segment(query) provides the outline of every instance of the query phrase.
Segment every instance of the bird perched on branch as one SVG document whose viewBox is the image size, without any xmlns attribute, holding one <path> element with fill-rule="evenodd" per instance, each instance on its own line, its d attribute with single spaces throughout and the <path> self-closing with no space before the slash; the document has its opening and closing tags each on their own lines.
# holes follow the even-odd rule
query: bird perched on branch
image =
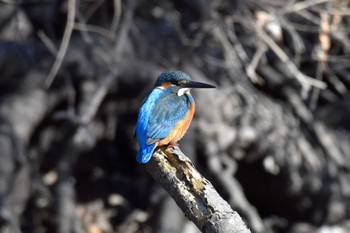
<svg viewBox="0 0 350 233">
<path fill-rule="evenodd" d="M 136 160 L 140 163 L 147 163 L 150 159 L 156 147 L 166 145 L 175 145 L 185 134 L 192 120 L 195 110 L 195 103 L 193 98 L 190 93 L 191 88 L 215 88 L 215 86 L 203 83 L 191 81 L 191 79 L 186 73 L 179 71 L 170 71 L 162 73 L 158 78 L 153 90 L 143 103 L 139 112 L 135 133 L 139 143 L 140 148 Z"/>
</svg>

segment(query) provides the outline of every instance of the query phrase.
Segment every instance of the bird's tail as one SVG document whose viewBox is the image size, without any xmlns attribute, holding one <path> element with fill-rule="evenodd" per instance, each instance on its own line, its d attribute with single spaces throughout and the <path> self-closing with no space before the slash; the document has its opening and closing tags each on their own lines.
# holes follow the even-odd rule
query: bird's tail
<svg viewBox="0 0 350 233">
<path fill-rule="evenodd" d="M 150 159 L 153 153 L 156 146 L 156 143 L 150 144 L 143 148 L 140 148 L 139 152 L 138 153 L 136 158 L 137 162 L 142 163 L 147 163 Z"/>
</svg>

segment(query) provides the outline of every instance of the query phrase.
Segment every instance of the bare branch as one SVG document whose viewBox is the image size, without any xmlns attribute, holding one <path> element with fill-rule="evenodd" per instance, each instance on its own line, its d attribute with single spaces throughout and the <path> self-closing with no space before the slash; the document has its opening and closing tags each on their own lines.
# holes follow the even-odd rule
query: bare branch
<svg viewBox="0 0 350 233">
<path fill-rule="evenodd" d="M 112 22 L 111 30 L 114 35 L 116 35 L 116 32 L 119 25 L 122 11 L 121 4 L 121 0 L 115 0 L 113 1 L 114 7 L 114 14 Z"/>
<path fill-rule="evenodd" d="M 283 12 L 284 14 L 293 12 L 300 11 L 313 6 L 314 5 L 322 4 L 323 3 L 331 1 L 329 0 L 311 0 L 307 1 L 302 1 L 295 4 L 291 7 L 286 8 L 284 12 Z"/>
<path fill-rule="evenodd" d="M 266 33 L 261 30 L 257 29 L 257 27 L 255 27 L 259 36 L 266 44 L 286 65 L 305 90 L 309 90 L 312 86 L 322 89 L 326 88 L 327 87 L 326 83 L 323 82 L 307 76 L 302 73 L 289 58 L 285 52 L 278 46 L 275 41 L 269 37 Z"/>
<path fill-rule="evenodd" d="M 38 36 L 44 44 L 51 54 L 51 55 L 56 56 L 58 51 L 57 50 L 57 49 L 52 41 L 45 33 L 44 31 L 40 30 L 37 34 Z"/>
<path fill-rule="evenodd" d="M 55 61 L 46 80 L 45 81 L 45 88 L 49 88 L 53 80 L 62 64 L 64 58 L 68 48 L 72 32 L 74 27 L 74 23 L 76 12 L 76 0 L 69 0 L 67 10 L 68 8 L 67 21 L 66 27 L 65 29 L 61 44 Z"/>
<path fill-rule="evenodd" d="M 155 152 L 150 162 L 145 165 L 148 172 L 155 180 L 161 184 L 174 199 L 177 204 L 189 219 L 194 222 L 199 229 L 203 232 L 220 233 L 228 232 L 237 233 L 247 233 L 251 232 L 246 226 L 237 212 L 233 211 L 229 204 L 219 195 L 210 182 L 201 175 L 193 166 L 191 162 L 181 151 L 178 147 L 170 148 L 166 148 L 162 147 Z"/>
</svg>

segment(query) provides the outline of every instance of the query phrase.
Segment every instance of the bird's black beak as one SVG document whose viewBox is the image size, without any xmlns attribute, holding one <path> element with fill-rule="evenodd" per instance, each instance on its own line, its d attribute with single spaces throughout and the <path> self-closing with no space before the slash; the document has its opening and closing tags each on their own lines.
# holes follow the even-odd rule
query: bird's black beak
<svg viewBox="0 0 350 233">
<path fill-rule="evenodd" d="M 198 82 L 192 81 L 187 82 L 179 85 L 182 87 L 189 88 L 217 88 L 214 86 L 209 84 Z"/>
</svg>

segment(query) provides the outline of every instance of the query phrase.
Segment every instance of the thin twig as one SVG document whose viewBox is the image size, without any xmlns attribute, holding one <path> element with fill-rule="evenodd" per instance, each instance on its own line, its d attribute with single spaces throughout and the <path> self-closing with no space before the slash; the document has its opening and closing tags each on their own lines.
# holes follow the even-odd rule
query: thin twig
<svg viewBox="0 0 350 233">
<path fill-rule="evenodd" d="M 266 43 L 269 48 L 278 56 L 281 61 L 285 63 L 288 68 L 293 74 L 294 76 L 299 82 L 302 86 L 304 90 L 308 91 L 312 86 L 322 89 L 324 89 L 327 87 L 326 83 L 325 83 L 321 81 L 305 75 L 302 73 L 300 71 L 295 65 L 289 58 L 285 52 L 278 46 L 274 40 L 263 31 L 262 30 L 255 27 L 258 34 L 264 43 Z"/>
<path fill-rule="evenodd" d="M 239 59 L 235 50 L 230 42 L 230 41 L 225 33 L 225 32 L 221 25 L 217 24 L 215 24 L 215 28 L 213 28 L 214 32 L 213 35 L 215 35 L 218 40 L 219 40 L 223 47 L 225 56 L 225 62 L 229 68 L 229 69 L 232 73 L 233 69 L 236 73 L 239 69 L 240 71 L 240 66 L 242 65 Z"/>
<path fill-rule="evenodd" d="M 95 57 L 96 55 L 98 60 L 99 59 L 103 61 L 106 65 L 106 67 L 110 67 L 112 63 L 112 56 L 100 46 L 96 43 L 93 42 L 95 42 L 93 37 L 89 34 L 89 30 L 87 27 L 87 25 L 84 18 L 78 10 L 77 15 L 77 19 L 79 22 L 79 29 L 78 29 L 81 33 L 83 41 L 92 48 L 95 53 Z"/>
<path fill-rule="evenodd" d="M 256 73 L 256 69 L 260 61 L 260 60 L 265 53 L 267 49 L 266 50 L 266 46 L 262 45 L 260 46 L 259 46 L 253 57 L 251 61 L 246 67 L 246 72 L 251 81 L 254 82 L 261 84 L 264 84 L 264 79 L 262 78 Z"/>
<path fill-rule="evenodd" d="M 333 1 L 331 0 L 308 0 L 310 1 L 305 1 L 299 2 L 293 5 L 294 6 L 288 6 L 283 12 L 282 10 L 282 14 L 292 13 L 293 12 L 300 11 L 307 8 L 311 7 L 315 5 L 321 4 L 326 2 Z"/>
<path fill-rule="evenodd" d="M 74 27 L 74 23 L 76 12 L 76 0 L 69 0 L 68 3 L 67 10 L 68 8 L 67 18 L 67 22 L 61 44 L 55 61 L 52 67 L 48 76 L 45 81 L 45 88 L 49 88 L 62 64 L 64 58 L 67 51 L 72 33 Z"/>
<path fill-rule="evenodd" d="M 233 49 L 236 51 L 237 55 L 240 59 L 241 60 L 247 75 L 251 82 L 254 83 L 260 84 L 260 85 L 264 83 L 264 81 L 255 71 L 257 65 L 260 60 L 261 57 L 266 49 L 266 46 L 262 46 L 258 48 L 258 50 L 254 56 L 255 60 L 251 61 L 250 60 L 248 55 L 241 43 L 238 39 L 235 33 L 235 29 L 229 30 L 226 26 L 225 28 L 225 32 L 227 36 L 227 37 L 231 42 Z M 234 24 L 233 20 L 230 20 L 229 24 L 234 26 Z M 256 62 L 257 64 L 252 66 L 252 61 Z M 221 24 L 226 25 L 223 21 Z M 263 51 L 260 49 L 263 48 Z"/>
<path fill-rule="evenodd" d="M 74 25 L 74 29 L 81 31 L 85 31 L 92 32 L 99 34 L 105 37 L 110 40 L 112 40 L 114 39 L 114 35 L 108 30 L 102 27 L 97 26 L 93 25 L 91 25 L 83 23 L 75 23 Z"/>
<path fill-rule="evenodd" d="M 0 0 L 0 3 L 11 4 L 17 4 L 17 1 L 15 0 Z"/>
<path fill-rule="evenodd" d="M 113 1 L 114 5 L 114 14 L 111 27 L 111 33 L 115 35 L 116 35 L 117 28 L 118 28 L 121 16 L 122 9 L 121 6 L 121 0 L 115 0 Z"/>
<path fill-rule="evenodd" d="M 37 34 L 38 36 L 47 48 L 49 51 L 53 56 L 57 56 L 58 51 L 56 47 L 50 38 L 46 35 L 44 31 L 40 30 Z"/>
<path fill-rule="evenodd" d="M 112 73 L 103 78 L 103 79 L 101 84 L 94 95 L 93 95 L 91 99 L 88 103 L 87 107 L 82 115 L 80 120 L 83 125 L 90 123 L 93 118 L 96 114 L 98 109 L 107 93 L 109 88 L 113 81 L 116 75 Z"/>
<path fill-rule="evenodd" d="M 131 26 L 133 22 L 134 13 L 137 3 L 136 5 L 137 1 L 135 0 L 129 0 L 126 6 L 126 9 L 124 14 L 123 19 L 122 25 L 116 36 L 114 43 L 115 43 L 114 50 L 115 54 L 120 54 L 124 48 L 125 46 L 126 41 L 128 41 L 127 37 L 130 30 Z"/>
</svg>

